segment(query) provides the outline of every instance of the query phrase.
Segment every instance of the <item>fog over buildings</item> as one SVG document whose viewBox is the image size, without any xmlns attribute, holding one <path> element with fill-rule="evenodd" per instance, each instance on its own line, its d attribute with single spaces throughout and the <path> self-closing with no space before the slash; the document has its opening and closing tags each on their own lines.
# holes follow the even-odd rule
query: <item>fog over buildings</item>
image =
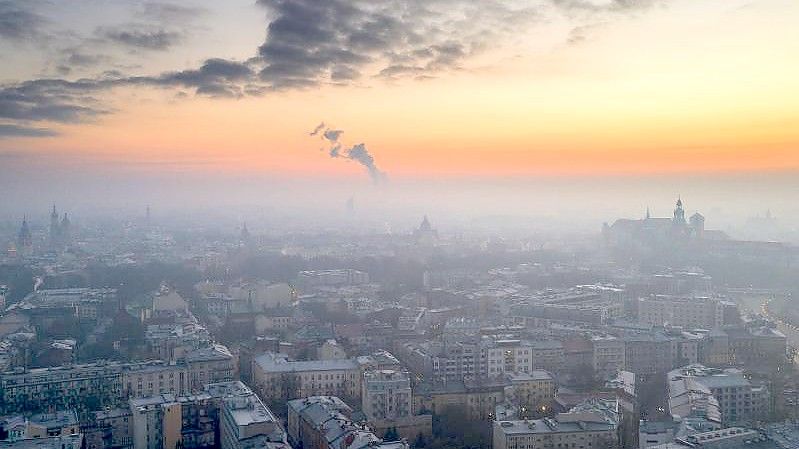
<svg viewBox="0 0 799 449">
<path fill-rule="evenodd" d="M 799 108 L 799 3 L 788 0 L 234 0 L 50 1 L 0 0 L 0 449 L 799 449 Z"/>
</svg>

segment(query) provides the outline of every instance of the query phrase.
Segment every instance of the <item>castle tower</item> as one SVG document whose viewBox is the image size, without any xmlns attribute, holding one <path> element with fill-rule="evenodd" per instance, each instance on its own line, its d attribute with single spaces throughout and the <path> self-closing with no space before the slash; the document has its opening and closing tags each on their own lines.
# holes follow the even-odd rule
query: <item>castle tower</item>
<svg viewBox="0 0 799 449">
<path fill-rule="evenodd" d="M 673 223 L 676 225 L 682 226 L 686 225 L 685 212 L 683 207 L 683 203 L 680 198 L 678 198 L 675 209 L 673 215 Z"/>
<path fill-rule="evenodd" d="M 705 217 L 697 211 L 696 213 L 691 216 L 689 220 L 694 235 L 699 238 L 703 237 L 705 226 Z"/>
</svg>

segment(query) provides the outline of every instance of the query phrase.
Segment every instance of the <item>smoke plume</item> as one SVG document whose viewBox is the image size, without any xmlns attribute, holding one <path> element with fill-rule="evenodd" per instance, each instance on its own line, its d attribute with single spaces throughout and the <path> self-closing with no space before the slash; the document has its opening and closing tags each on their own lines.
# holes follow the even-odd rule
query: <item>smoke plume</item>
<svg viewBox="0 0 799 449">
<path fill-rule="evenodd" d="M 310 137 L 319 135 L 321 139 L 327 141 L 329 145 L 328 153 L 331 158 L 342 158 L 356 162 L 365 168 L 374 183 L 379 183 L 386 180 L 386 174 L 377 167 L 373 155 L 369 152 L 364 143 L 360 143 L 349 148 L 343 148 L 340 140 L 343 130 L 328 128 L 323 121 L 309 133 Z"/>
</svg>

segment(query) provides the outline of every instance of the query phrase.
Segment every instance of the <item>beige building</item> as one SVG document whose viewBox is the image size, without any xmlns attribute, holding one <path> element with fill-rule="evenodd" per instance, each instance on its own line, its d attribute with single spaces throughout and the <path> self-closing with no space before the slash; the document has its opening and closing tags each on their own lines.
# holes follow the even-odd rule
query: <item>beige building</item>
<svg viewBox="0 0 799 449">
<path fill-rule="evenodd" d="M 191 391 L 201 391 L 205 385 L 211 383 L 233 381 L 237 376 L 238 362 L 225 345 L 214 344 L 207 347 L 196 350 L 186 355 L 184 361 L 187 367 L 188 377 L 188 386 Z"/>
<path fill-rule="evenodd" d="M 309 361 L 292 361 L 284 354 L 268 352 L 255 358 L 253 362 L 253 380 L 255 388 L 263 395 L 267 397 L 290 399 L 313 396 L 337 396 L 349 398 L 360 398 L 362 366 L 354 359 L 323 360 Z"/>
<path fill-rule="evenodd" d="M 512 374 L 507 376 L 510 386 L 505 388 L 506 399 L 511 399 L 516 401 L 519 405 L 534 408 L 539 408 L 543 406 L 547 406 L 554 400 L 556 392 L 556 383 L 554 378 L 549 372 L 541 370 L 535 370 L 530 373 L 520 373 Z"/>
<path fill-rule="evenodd" d="M 417 413 L 428 413 L 437 414 L 442 413 L 449 409 L 455 408 L 465 410 L 471 419 L 484 420 L 492 418 L 497 405 L 505 401 L 505 390 L 508 385 L 505 379 L 459 382 L 449 382 L 432 385 L 423 384 L 418 386 L 414 393 L 414 408 Z"/>
<path fill-rule="evenodd" d="M 68 411 L 56 411 L 49 413 L 42 413 L 33 415 L 28 419 L 27 432 L 26 438 L 38 438 L 53 437 L 75 435 L 80 433 L 80 428 L 77 415 L 73 409 Z"/>
<path fill-rule="evenodd" d="M 130 404 L 133 433 L 133 449 L 177 449 L 181 443 L 182 415 L 181 406 L 173 394 L 164 394 L 143 398 L 130 400 Z"/>
<path fill-rule="evenodd" d="M 594 373 L 598 379 L 611 379 L 615 377 L 617 373 L 625 368 L 625 344 L 623 340 L 610 336 L 596 336 L 591 339 L 593 350 L 592 358 Z"/>
<path fill-rule="evenodd" d="M 637 301 L 638 309 L 638 319 L 640 323 L 656 326 L 661 326 L 668 324 L 693 329 L 714 329 L 724 325 L 724 308 L 721 302 L 713 298 L 705 297 L 688 297 L 661 295 L 654 295 L 649 297 L 641 298 Z"/>
<path fill-rule="evenodd" d="M 183 395 L 189 393 L 188 372 L 187 366 L 183 364 L 166 364 L 159 362 L 143 363 L 124 370 L 122 374 L 122 382 L 124 391 L 127 396 L 139 398 L 154 396 L 162 394 Z"/>
</svg>

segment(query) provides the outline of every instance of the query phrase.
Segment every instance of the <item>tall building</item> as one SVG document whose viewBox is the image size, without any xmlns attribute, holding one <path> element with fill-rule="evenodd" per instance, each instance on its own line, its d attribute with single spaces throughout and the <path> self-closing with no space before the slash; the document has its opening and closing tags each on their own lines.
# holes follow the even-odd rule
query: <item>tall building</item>
<svg viewBox="0 0 799 449">
<path fill-rule="evenodd" d="M 133 449 L 177 449 L 181 442 L 181 429 L 182 421 L 181 404 L 177 402 L 174 395 L 166 394 L 138 399 L 131 399 L 130 404 L 133 433 Z"/>
<path fill-rule="evenodd" d="M 410 379 L 408 373 L 395 370 L 375 370 L 365 372 L 362 384 L 362 409 L 368 420 L 389 420 L 408 417 L 412 414 L 412 393 Z"/>
<path fill-rule="evenodd" d="M 254 392 L 240 381 L 209 384 L 205 390 L 213 397 L 221 398 L 221 405 L 219 429 L 220 449 L 249 449 L 256 448 L 279 449 L 290 449 L 287 440 L 287 435 L 279 420 Z"/>
</svg>

